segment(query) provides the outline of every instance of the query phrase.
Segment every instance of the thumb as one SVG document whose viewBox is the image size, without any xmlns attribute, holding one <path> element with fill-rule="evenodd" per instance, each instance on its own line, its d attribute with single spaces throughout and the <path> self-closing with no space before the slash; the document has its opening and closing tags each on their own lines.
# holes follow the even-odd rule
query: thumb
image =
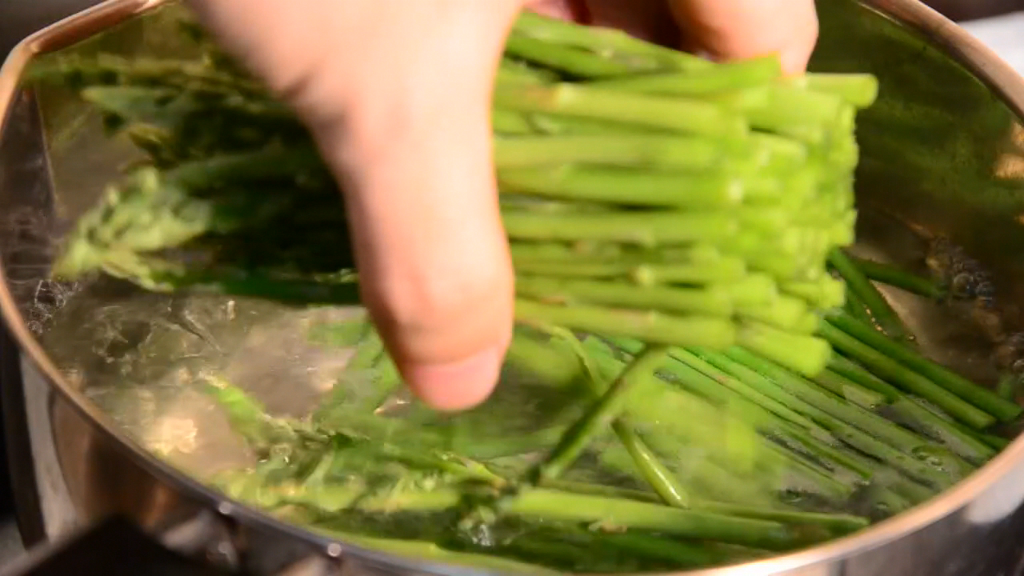
<svg viewBox="0 0 1024 576">
<path fill-rule="evenodd" d="M 520 5 L 517 0 L 348 0 L 344 2 L 298 0 L 282 11 L 276 0 L 249 0 L 243 10 L 237 0 L 207 0 L 200 2 L 209 21 L 295 107 L 311 127 L 326 160 L 342 181 L 364 300 L 404 379 L 425 402 L 439 409 L 458 410 L 480 403 L 492 392 L 512 331 L 513 277 L 507 242 L 501 224 L 493 166 L 490 121 L 491 91 L 504 40 Z"/>
<path fill-rule="evenodd" d="M 799 73 L 805 69 L 815 46 L 819 30 L 814 0 L 670 0 L 670 5 L 681 26 L 695 43 L 691 48 L 703 50 L 716 57 L 741 59 L 778 54 L 787 73 Z"/>
</svg>

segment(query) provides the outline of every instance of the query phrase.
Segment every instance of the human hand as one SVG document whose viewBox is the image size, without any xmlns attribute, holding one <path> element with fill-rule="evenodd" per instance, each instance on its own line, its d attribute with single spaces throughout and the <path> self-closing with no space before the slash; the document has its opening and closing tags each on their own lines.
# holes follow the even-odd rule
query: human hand
<svg viewBox="0 0 1024 576">
<path fill-rule="evenodd" d="M 322 154 L 343 185 L 364 300 L 405 381 L 422 400 L 441 410 L 465 409 L 481 402 L 492 392 L 511 335 L 514 297 L 512 266 L 498 208 L 489 119 L 493 81 L 509 28 L 523 6 L 543 13 L 619 27 L 649 39 L 673 41 L 673 16 L 686 33 L 686 47 L 720 58 L 743 58 L 779 53 L 788 72 L 804 69 L 819 32 L 813 0 L 312 0 L 190 0 L 194 7 L 225 43 L 295 109 L 311 129 Z"/>
</svg>

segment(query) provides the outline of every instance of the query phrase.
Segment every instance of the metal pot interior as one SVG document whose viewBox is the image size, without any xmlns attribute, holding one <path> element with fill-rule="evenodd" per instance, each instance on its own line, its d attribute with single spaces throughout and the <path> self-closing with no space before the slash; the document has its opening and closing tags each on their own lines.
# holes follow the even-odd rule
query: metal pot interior
<svg viewBox="0 0 1024 576">
<path fill-rule="evenodd" d="M 103 135 L 99 121 L 69 94 L 50 90 L 36 93 L 45 126 L 53 186 L 23 191 L 0 185 L 0 257 L 21 318 L 10 316 L 12 322 L 25 321 L 62 375 L 74 400 L 99 406 L 133 442 L 189 474 L 203 480 L 220 471 L 252 463 L 252 457 L 213 401 L 190 384 L 198 373 L 218 372 L 262 401 L 275 414 L 304 416 L 332 386 L 358 388 L 367 375 L 345 371 L 350 351 L 318 347 L 305 336 L 313 323 L 363 312 L 355 309 L 296 310 L 254 301 L 207 296 L 176 297 L 148 294 L 104 278 L 74 286 L 45 279 L 54 244 L 68 223 L 96 200 L 104 187 L 132 157 L 132 147 Z M 881 100 L 858 121 L 863 163 L 858 176 L 858 201 L 862 210 L 858 249 L 864 254 L 901 264 L 920 263 L 935 237 L 946 236 L 989 269 L 995 279 L 999 329 L 985 331 L 971 304 L 937 305 L 894 291 L 888 294 L 930 355 L 977 381 L 992 385 L 998 376 L 992 358 L 1001 340 L 1024 328 L 1020 302 L 1024 302 L 1024 131 L 1018 116 L 1024 93 L 1019 94 L 1016 108 L 926 36 L 880 11 L 904 3 L 876 1 L 877 10 L 849 0 L 821 1 L 822 41 L 812 66 L 817 71 L 869 71 L 881 77 Z M 167 14 L 160 10 L 77 46 L 75 50 L 104 50 L 132 54 L 164 54 L 181 50 L 167 30 Z M 496 401 L 528 403 L 529 382 L 509 375 Z M 934 39 L 942 30 L 929 30 Z"/>
</svg>

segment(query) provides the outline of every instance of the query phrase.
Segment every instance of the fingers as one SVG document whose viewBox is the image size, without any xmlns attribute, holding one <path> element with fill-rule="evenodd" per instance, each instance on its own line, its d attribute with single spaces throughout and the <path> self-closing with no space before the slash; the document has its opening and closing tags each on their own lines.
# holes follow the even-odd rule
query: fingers
<svg viewBox="0 0 1024 576">
<path fill-rule="evenodd" d="M 344 131 L 325 137 L 326 153 L 336 153 L 338 170 L 348 177 L 346 200 L 355 236 L 365 301 L 409 385 L 422 399 L 439 409 L 462 409 L 479 403 L 492 391 L 511 334 L 513 293 L 512 267 L 498 209 L 489 119 L 494 71 L 501 51 L 505 21 L 489 21 L 474 0 L 457 3 L 478 16 L 451 15 L 447 25 L 437 24 L 434 30 L 420 32 L 425 38 L 409 47 L 420 53 L 403 50 L 383 66 L 391 72 L 360 98 Z"/>
<path fill-rule="evenodd" d="M 781 57 L 784 69 L 790 73 L 799 73 L 805 69 L 817 40 L 818 24 L 814 0 L 667 0 L 585 0 L 594 24 L 620 28 L 635 36 L 666 45 L 677 45 L 679 41 L 679 27 L 683 29 L 686 49 L 707 53 L 719 59 L 740 59 L 777 54 Z"/>
<path fill-rule="evenodd" d="M 271 86 L 294 104 L 312 129 L 325 158 L 343 182 L 364 300 L 408 385 L 427 403 L 442 410 L 466 409 L 484 400 L 494 387 L 511 334 L 513 307 L 513 274 L 497 203 L 489 122 L 492 84 L 505 36 L 521 3 L 517 0 L 348 0 L 341 2 L 294 0 L 283 10 L 280 0 L 194 0 L 208 20 Z"/>
<path fill-rule="evenodd" d="M 634 36 L 651 42 L 674 47 L 679 44 L 679 30 L 667 3 L 666 0 L 587 0 L 587 5 L 592 16 L 592 23 L 599 26 L 618 28 Z"/>
<path fill-rule="evenodd" d="M 696 44 L 692 48 L 703 50 L 718 58 L 734 58 L 738 59 L 779 54 L 784 68 L 789 73 L 798 73 L 805 70 L 817 40 L 818 24 L 814 0 L 670 0 L 670 6 L 687 35 Z"/>
<path fill-rule="evenodd" d="M 525 4 L 525 8 L 531 11 L 548 17 L 579 21 L 584 20 L 586 6 L 584 0 L 527 0 Z"/>
</svg>

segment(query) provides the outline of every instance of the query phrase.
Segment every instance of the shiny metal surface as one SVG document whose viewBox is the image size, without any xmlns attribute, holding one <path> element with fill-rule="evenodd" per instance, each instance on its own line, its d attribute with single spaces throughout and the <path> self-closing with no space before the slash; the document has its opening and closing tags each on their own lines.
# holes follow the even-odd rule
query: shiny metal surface
<svg viewBox="0 0 1024 576">
<path fill-rule="evenodd" d="M 241 564 L 257 575 L 274 574 L 312 553 L 333 563 L 341 558 L 347 570 L 386 574 L 457 573 L 453 569 L 380 555 L 327 540 L 229 502 L 197 481 L 220 467 L 244 461 L 246 453 L 208 401 L 185 384 L 195 370 L 221 369 L 279 413 L 303 413 L 344 368 L 345 352 L 324 353 L 297 336 L 315 315 L 353 313 L 349 311 L 293 312 L 259 303 L 208 298 L 175 299 L 141 293 L 107 281 L 69 287 L 45 281 L 46 263 L 62 223 L 84 209 L 130 153 L 100 136 L 93 120 L 60 93 L 40 93 L 49 140 L 47 185 L 17 188 L 4 181 L 6 158 L 0 158 L 0 305 L 38 380 L 31 390 L 42 412 L 31 433 L 48 440 L 65 503 L 57 508 L 84 523 L 118 511 L 157 531 L 210 510 L 223 522 Z M 861 122 L 862 161 L 857 194 L 866 214 L 861 226 L 867 249 L 897 261 L 919 258 L 921 249 L 905 228 L 950 235 L 998 274 L 999 302 L 1009 331 L 1024 329 L 1024 228 L 1024 82 L 974 39 L 915 0 L 821 1 L 823 40 L 813 65 L 818 69 L 872 71 L 883 80 L 881 101 Z M 1024 442 L 1018 441 L 983 470 L 932 502 L 848 538 L 803 552 L 743 566 L 688 573 L 693 576 L 963 576 L 1007 574 L 1024 549 Z M 143 0 L 114 0 L 31 38 L 17 48 L 0 73 L 0 118 L 11 114 L 23 68 L 32 56 L 66 46 L 160 4 Z M 964 336 L 971 330 L 958 310 L 936 310 L 904 298 L 897 300 L 924 335 L 922 344 L 947 362 L 982 380 L 991 376 L 990 343 Z M 103 41 L 130 50 L 167 51 L 166 37 L 131 21 Z"/>
</svg>

